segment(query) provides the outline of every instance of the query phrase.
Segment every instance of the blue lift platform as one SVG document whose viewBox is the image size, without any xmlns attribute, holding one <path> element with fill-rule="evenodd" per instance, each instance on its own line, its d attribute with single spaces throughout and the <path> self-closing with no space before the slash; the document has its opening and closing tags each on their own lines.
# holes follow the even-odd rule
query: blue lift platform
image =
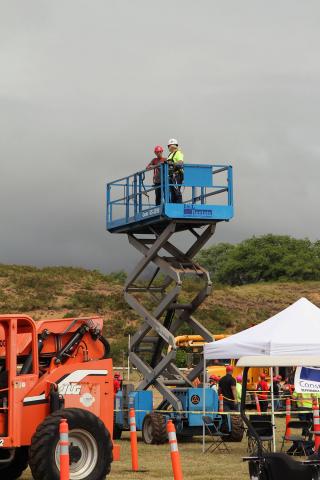
<svg viewBox="0 0 320 480">
<path fill-rule="evenodd" d="M 121 414 L 116 422 L 124 428 L 129 426 L 128 407 L 132 401 L 138 401 L 137 408 L 141 410 L 141 398 L 148 398 L 147 405 L 153 404 L 146 392 L 151 385 L 161 393 L 162 400 L 157 407 L 160 416 L 157 420 L 155 411 L 139 420 L 145 427 L 143 435 L 148 444 L 159 440 L 150 438 L 153 429 L 152 422 L 156 421 L 161 423 L 164 411 L 172 411 L 178 433 L 190 436 L 190 428 L 201 428 L 202 422 L 200 415 L 194 417 L 184 413 L 190 398 L 198 399 L 192 408 L 199 409 L 202 404 L 202 389 L 193 389 L 193 381 L 202 374 L 203 360 L 194 366 L 188 374 L 184 374 L 175 364 L 177 349 L 174 337 L 180 332 L 192 332 L 203 337 L 206 342 L 214 341 L 212 335 L 193 315 L 212 290 L 210 275 L 194 258 L 214 233 L 217 223 L 230 220 L 233 216 L 232 167 L 220 165 L 184 164 L 182 183 L 177 184 L 171 166 L 165 163 L 160 166 L 160 184 L 153 185 L 154 168 L 138 172 L 107 184 L 107 230 L 112 233 L 122 233 L 128 236 L 129 243 L 139 251 L 141 258 L 132 272 L 128 274 L 124 288 L 124 297 L 128 304 L 142 318 L 142 323 L 132 339 L 129 354 L 131 362 L 143 376 L 137 391 L 131 391 L 128 385 L 121 394 Z M 191 277 L 197 281 L 198 292 L 186 301 L 180 301 L 185 279 Z M 173 241 L 182 232 L 191 239 L 186 249 L 187 237 L 182 243 Z M 175 203 L 179 189 L 181 203 Z M 157 189 L 159 204 L 155 203 Z M 216 405 L 217 397 L 211 400 Z"/>
<path fill-rule="evenodd" d="M 124 233 L 137 232 L 144 233 L 148 231 L 147 225 L 151 225 L 159 230 L 165 228 L 172 221 L 176 221 L 179 230 L 188 229 L 193 226 L 198 226 L 230 220 L 233 216 L 233 200 L 232 167 L 220 165 L 186 164 L 183 169 L 184 177 L 182 185 L 173 184 L 168 164 L 163 164 L 160 171 L 161 183 L 155 186 L 152 180 L 154 167 L 149 170 L 140 171 L 107 184 L 107 230 L 112 233 Z M 173 188 L 180 188 L 183 196 L 183 203 L 173 203 L 171 198 Z M 161 191 L 161 204 L 156 206 L 154 198 L 157 189 Z"/>
</svg>

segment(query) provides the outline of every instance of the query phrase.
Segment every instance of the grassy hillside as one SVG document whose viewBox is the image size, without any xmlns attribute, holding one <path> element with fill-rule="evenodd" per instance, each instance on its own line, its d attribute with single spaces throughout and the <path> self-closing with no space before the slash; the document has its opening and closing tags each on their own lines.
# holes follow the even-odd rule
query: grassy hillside
<svg viewBox="0 0 320 480">
<path fill-rule="evenodd" d="M 106 335 L 112 342 L 115 361 L 120 361 L 122 351 L 126 349 L 128 334 L 133 334 L 141 321 L 127 305 L 122 296 L 123 273 L 104 275 L 95 270 L 91 271 L 79 268 L 61 267 L 49 267 L 41 269 L 27 266 L 0 265 L 0 313 L 27 313 L 35 319 L 83 316 L 98 314 L 104 318 Z M 232 333 L 264 320 L 303 296 L 320 307 L 320 282 L 281 282 L 263 283 L 233 287 L 227 286 L 218 286 L 195 316 L 214 333 L 228 332 Z M 184 295 L 185 299 L 195 292 L 195 284 L 189 281 Z"/>
</svg>

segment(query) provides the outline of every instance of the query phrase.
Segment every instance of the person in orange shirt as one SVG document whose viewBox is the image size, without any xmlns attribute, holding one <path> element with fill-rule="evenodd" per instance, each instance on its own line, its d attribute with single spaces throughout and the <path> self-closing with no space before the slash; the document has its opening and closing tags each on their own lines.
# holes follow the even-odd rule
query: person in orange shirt
<svg viewBox="0 0 320 480">
<path fill-rule="evenodd" d="M 116 396 L 117 392 L 121 389 L 121 378 L 120 374 L 116 372 L 114 375 L 113 386 L 114 384 L 114 393 Z"/>
<path fill-rule="evenodd" d="M 258 394 L 258 398 L 260 405 L 261 412 L 266 412 L 268 408 L 268 396 L 269 386 L 265 379 L 266 379 L 266 375 L 262 372 L 260 375 L 260 380 L 257 385 Z"/>
<path fill-rule="evenodd" d="M 154 152 L 156 156 L 157 157 L 153 158 L 146 168 L 148 170 L 149 170 L 154 167 L 153 172 L 153 182 L 155 189 L 155 201 L 156 205 L 160 205 L 161 203 L 161 174 L 160 165 L 167 161 L 165 157 L 163 157 L 163 147 L 159 145 L 158 145 L 154 148 Z"/>
</svg>

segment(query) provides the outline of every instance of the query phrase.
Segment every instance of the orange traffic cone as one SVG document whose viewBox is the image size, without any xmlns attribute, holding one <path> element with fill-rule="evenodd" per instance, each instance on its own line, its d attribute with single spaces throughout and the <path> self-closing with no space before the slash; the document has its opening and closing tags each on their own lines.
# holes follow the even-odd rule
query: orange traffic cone
<svg viewBox="0 0 320 480">
<path fill-rule="evenodd" d="M 219 396 L 219 413 L 223 413 L 224 409 L 223 404 L 223 396 L 221 393 Z"/>
<path fill-rule="evenodd" d="M 171 456 L 172 467 L 174 476 L 174 480 L 183 480 L 183 476 L 181 466 L 180 459 L 180 455 L 178 450 L 178 446 L 176 436 L 176 432 L 174 424 L 173 424 L 172 420 L 169 420 L 167 424 L 167 428 L 169 443 L 170 444 Z"/>
<path fill-rule="evenodd" d="M 288 398 L 286 400 L 286 430 L 285 434 L 286 436 L 290 436 L 291 435 L 291 431 L 289 427 L 288 429 L 288 424 L 291 420 L 291 400 L 292 399 Z"/>
<path fill-rule="evenodd" d="M 261 409 L 259 400 L 257 395 L 256 393 L 255 398 L 256 407 L 258 414 L 261 414 Z"/>
<path fill-rule="evenodd" d="M 132 470 L 134 471 L 138 471 L 138 453 L 137 438 L 136 425 L 135 412 L 133 408 L 131 408 L 129 413 L 130 433 L 131 450 L 132 462 Z"/>
<path fill-rule="evenodd" d="M 60 449 L 60 480 L 69 480 L 70 473 L 69 470 L 69 443 L 68 432 L 69 432 L 67 420 L 65 419 L 61 419 L 59 429 L 60 439 L 59 443 Z"/>
</svg>

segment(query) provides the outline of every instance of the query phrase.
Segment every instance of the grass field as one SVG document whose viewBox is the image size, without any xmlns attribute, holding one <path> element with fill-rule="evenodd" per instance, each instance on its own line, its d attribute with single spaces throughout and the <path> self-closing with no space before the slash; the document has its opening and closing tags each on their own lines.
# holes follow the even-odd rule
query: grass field
<svg viewBox="0 0 320 480">
<path fill-rule="evenodd" d="M 202 439 L 198 437 L 187 443 L 180 443 L 179 448 L 184 477 L 184 480 L 198 479 L 207 480 L 248 480 L 248 468 L 247 464 L 242 462 L 242 457 L 247 455 L 247 440 L 245 435 L 241 443 L 228 443 L 231 454 L 211 453 L 202 454 Z M 131 472 L 130 442 L 127 431 L 121 440 L 116 442 L 121 445 L 121 462 L 113 462 L 111 474 L 108 478 L 115 480 L 130 479 L 145 480 L 164 480 L 173 478 L 170 460 L 170 452 L 168 444 L 159 446 L 145 445 L 140 439 L 138 444 L 139 456 L 139 472 Z M 280 449 L 280 441 L 284 428 L 284 418 L 276 418 L 277 430 L 277 448 Z M 32 477 L 29 471 L 21 478 L 24 480 L 31 480 Z"/>
<path fill-rule="evenodd" d="M 60 318 L 99 315 L 104 318 L 104 334 L 110 340 L 112 347 L 111 353 L 114 360 L 119 365 L 127 348 L 129 334 L 133 335 L 141 324 L 141 320 L 133 310 L 128 307 L 123 297 L 123 285 L 125 276 L 122 272 L 106 275 L 95 270 L 67 267 L 47 267 L 40 269 L 31 266 L 5 265 L 0 264 L 0 313 L 27 313 L 36 320 L 50 318 Z M 300 282 L 262 282 L 233 287 L 216 285 L 213 292 L 200 307 L 195 316 L 211 333 L 234 333 L 266 319 L 283 309 L 303 296 L 320 307 L 320 281 L 302 281 Z M 189 280 L 185 282 L 181 297 L 181 303 L 188 303 L 197 292 L 199 287 L 198 282 Z M 179 334 L 192 332 L 184 329 Z"/>
</svg>

